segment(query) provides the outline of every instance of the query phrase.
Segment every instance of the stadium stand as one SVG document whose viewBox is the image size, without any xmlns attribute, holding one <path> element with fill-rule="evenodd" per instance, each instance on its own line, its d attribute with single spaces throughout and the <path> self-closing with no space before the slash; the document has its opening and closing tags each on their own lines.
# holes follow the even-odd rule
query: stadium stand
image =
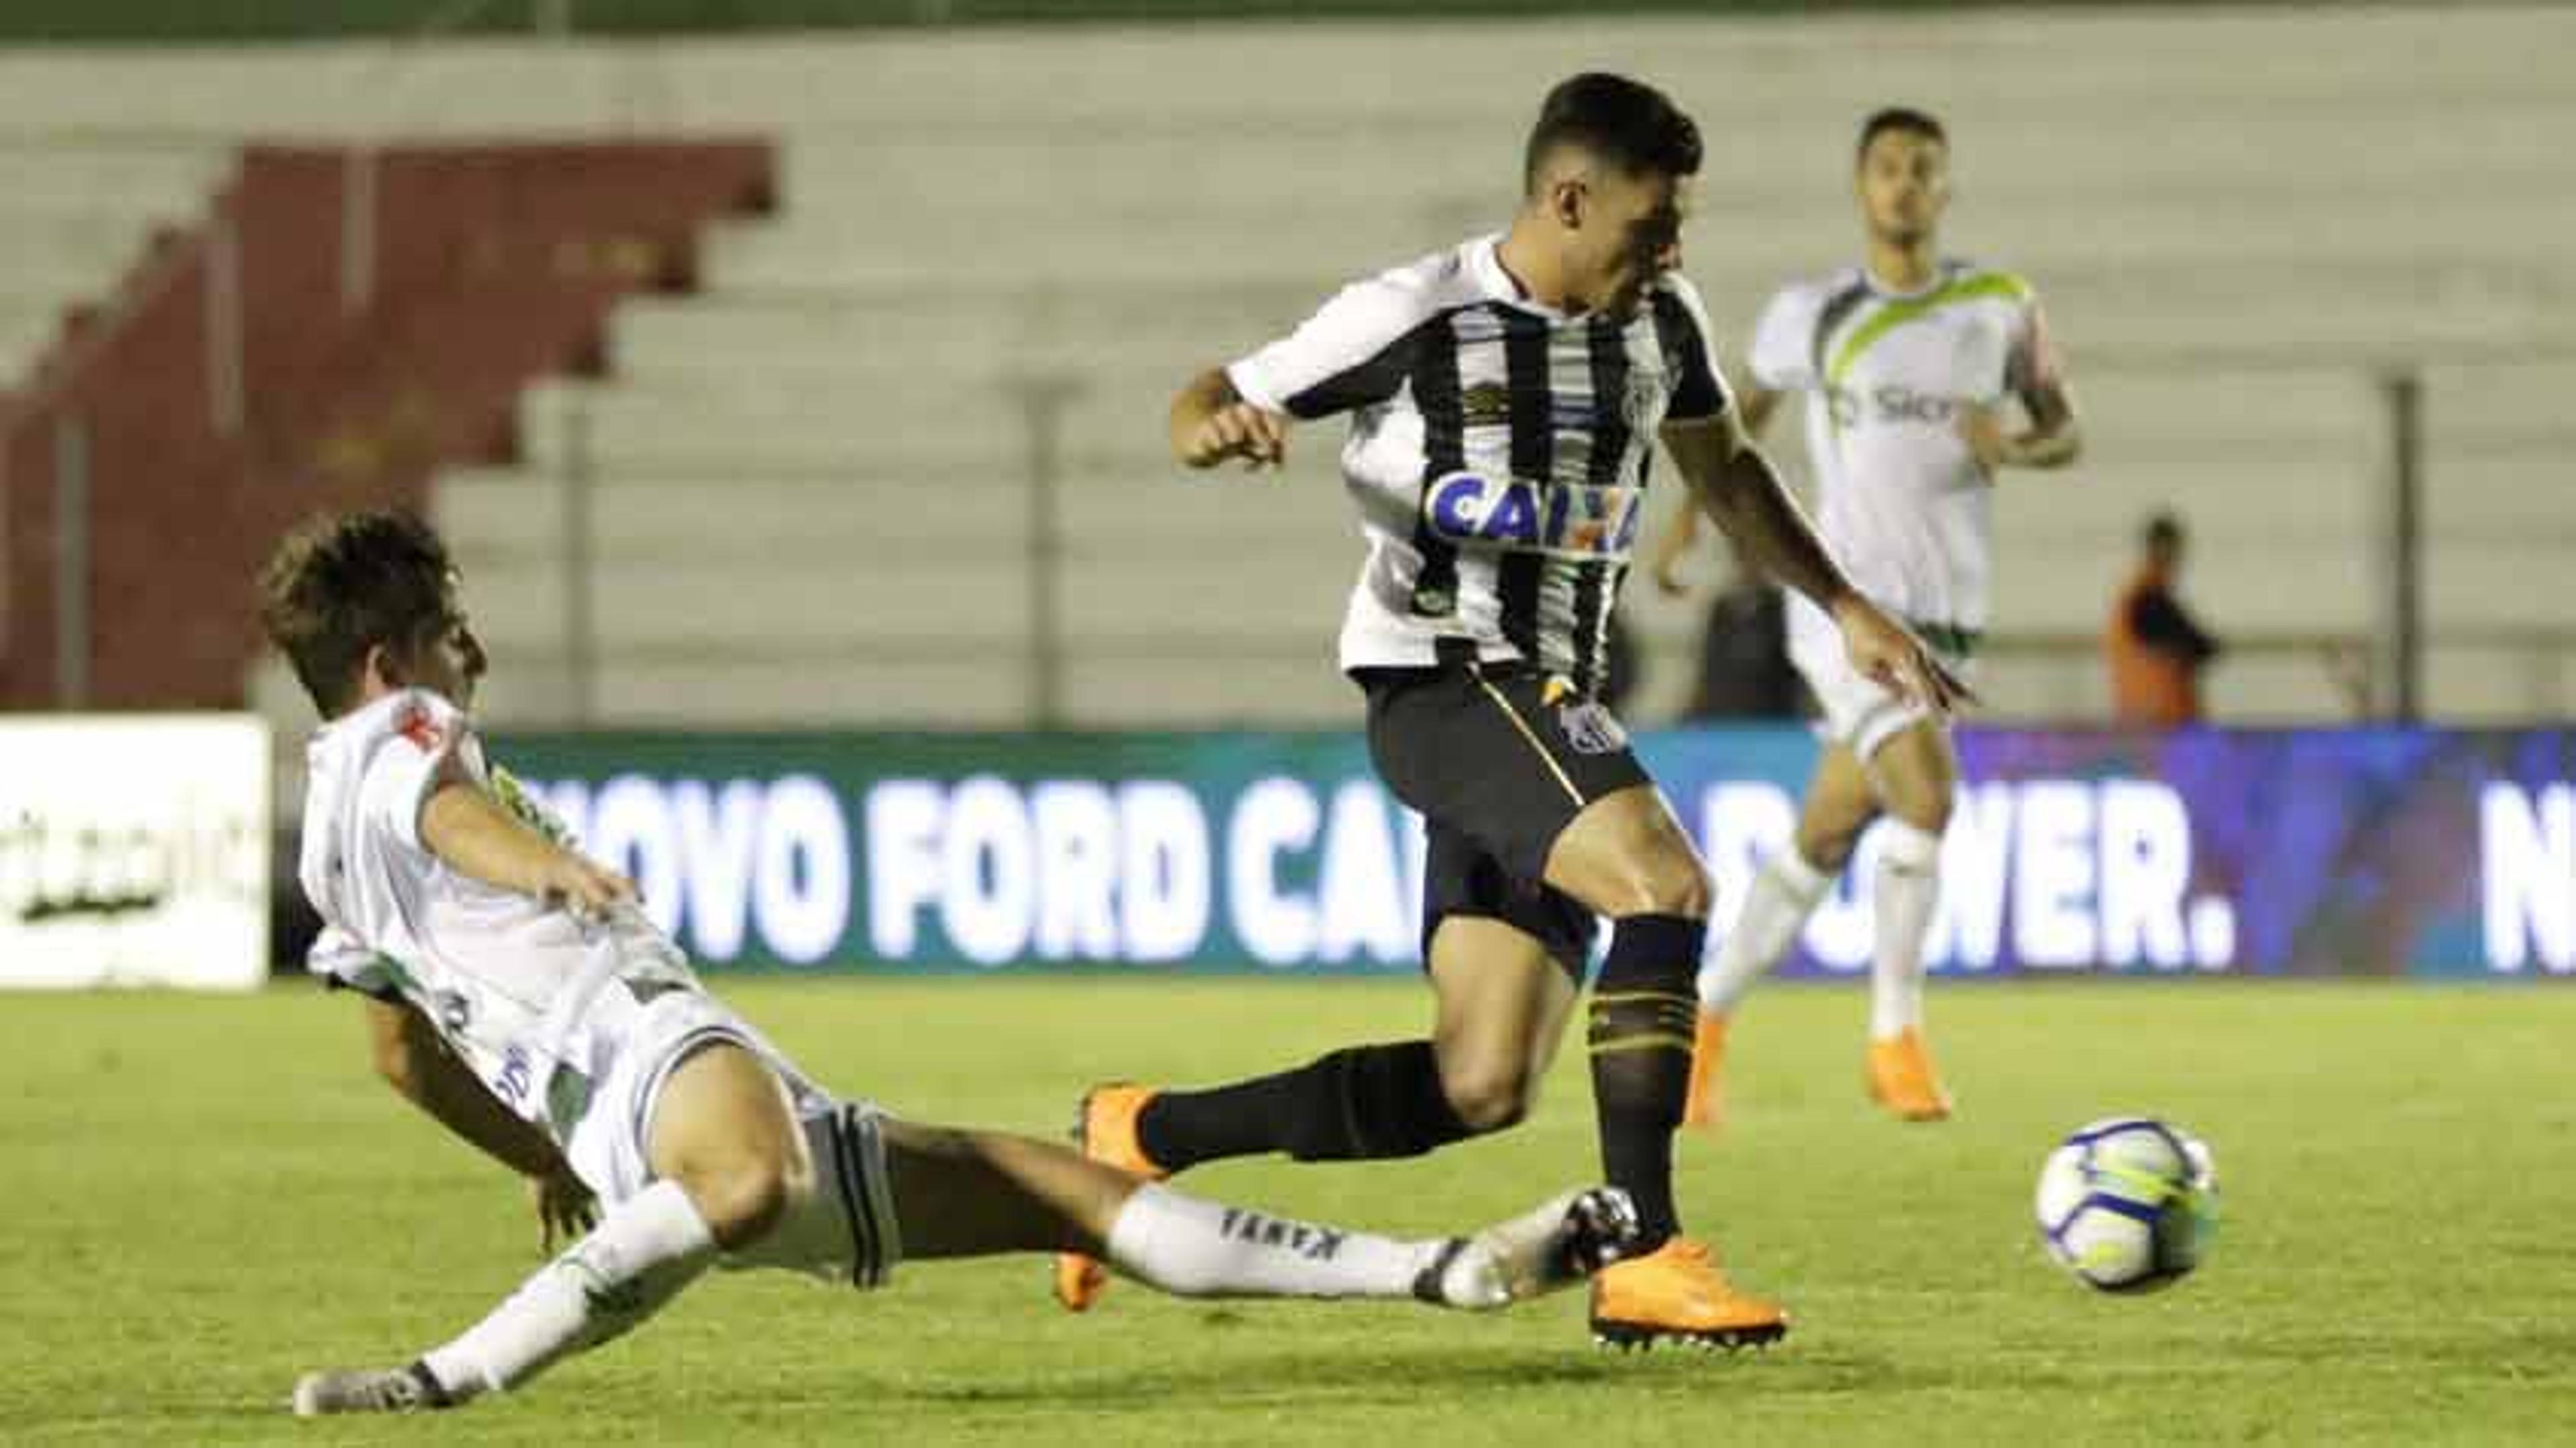
<svg viewBox="0 0 2576 1448">
<path fill-rule="evenodd" d="M 1853 17 L 1729 24 L 1642 19 L 1497 25 L 1006 30 L 662 44 L 465 42 L 418 52 L 364 122 L 402 135 L 757 130 L 779 138 L 781 214 L 715 226 L 692 295 L 631 300 L 614 318 L 602 375 L 540 384 L 521 399 L 515 462 L 449 472 L 432 502 L 476 577 L 487 630 L 519 663 L 489 704 L 504 723 L 963 725 L 1349 722 L 1353 700 L 1329 660 L 1357 545 L 1320 431 L 1281 479 L 1178 478 L 1162 454 L 1161 408 L 1180 378 L 1285 329 L 1343 279 L 1505 219 L 1526 111 L 1552 78 L 1593 63 L 1650 73 L 1697 111 L 1711 143 L 1688 263 L 1732 342 L 1772 284 L 1852 256 L 1848 144 L 1864 110 L 1900 98 L 1948 118 L 1958 147 L 1957 249 L 2029 274 L 2046 295 L 2087 409 L 2090 454 L 2074 475 L 2012 477 L 1999 504 L 2003 638 L 1986 681 L 2002 717 L 2100 718 L 2106 702 L 2092 641 L 2142 515 L 2173 506 L 2195 526 L 2190 596 L 2239 649 L 2212 686 L 2216 716 L 2233 722 L 2347 718 L 2325 654 L 2379 630 L 2388 432 L 2379 376 L 2418 365 L 2427 396 L 2429 696 L 2460 722 L 2569 715 L 2576 609 L 2546 583 L 2576 567 L 2576 515 L 2560 481 L 2576 355 L 2561 137 L 2576 125 L 2576 12 L 2512 6 L 2356 10 L 2323 27 L 2308 10 Z M 0 116 L 64 149 L 151 137 L 195 157 L 244 133 L 339 135 L 382 50 L 328 47 L 93 58 L 143 77 L 107 96 L 62 55 L 0 59 Z M 1696 611 L 1631 587 L 1650 657 L 1643 718 L 1669 709 L 1686 686 Z M 566 577 L 579 513 L 590 520 L 591 586 Z"/>
<path fill-rule="evenodd" d="M 14 491 L 13 572 L 32 576 L 17 605 L 31 617 L 0 666 L 0 700 L 127 708 L 233 702 L 261 648 L 245 587 L 278 532 L 304 511 L 369 503 L 423 504 L 429 472 L 450 461 L 491 461 L 513 450 L 517 390 L 537 374 L 596 365 L 605 314 L 628 291 L 683 286 L 694 269 L 694 233 L 707 215 L 768 204 L 770 154 L 757 144 L 582 143 L 487 146 L 247 147 L 201 225 L 166 234 L 86 322 L 39 358 L 0 438 L 10 474 L 51 484 Z M 343 196 L 369 195 L 374 240 L 355 242 Z"/>
</svg>

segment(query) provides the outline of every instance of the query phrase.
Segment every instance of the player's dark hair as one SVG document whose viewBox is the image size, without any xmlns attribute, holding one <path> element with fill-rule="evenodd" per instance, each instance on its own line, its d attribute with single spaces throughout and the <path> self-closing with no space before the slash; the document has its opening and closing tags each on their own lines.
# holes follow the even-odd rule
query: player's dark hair
<svg viewBox="0 0 2576 1448">
<path fill-rule="evenodd" d="M 354 700 L 368 651 L 377 645 L 407 651 L 431 639 L 450 617 L 452 567 L 444 544 L 426 523 L 408 514 L 381 511 L 317 516 L 296 527 L 281 542 L 260 574 L 261 620 L 268 637 L 291 662 L 301 683 L 326 718 L 344 712 Z"/>
<path fill-rule="evenodd" d="M 1901 106 L 1883 108 L 1870 114 L 1864 122 L 1855 151 L 1855 164 L 1865 157 L 1872 142 L 1880 135 L 1892 132 L 1914 135 L 1947 146 L 1947 135 L 1940 122 L 1926 111 Z"/>
<path fill-rule="evenodd" d="M 2183 528 L 2177 516 L 2170 512 L 2158 512 L 2149 518 L 2143 529 L 2142 540 L 2149 549 L 2169 550 L 2178 549 L 2184 540 Z"/>
<path fill-rule="evenodd" d="M 1560 146 L 1576 145 L 1632 175 L 1649 171 L 1677 178 L 1697 174 L 1702 160 L 1701 138 L 1695 122 L 1658 89 L 1618 74 L 1595 72 L 1575 75 L 1551 89 L 1531 132 L 1525 154 L 1525 194 L 1536 194 L 1544 161 Z"/>
</svg>

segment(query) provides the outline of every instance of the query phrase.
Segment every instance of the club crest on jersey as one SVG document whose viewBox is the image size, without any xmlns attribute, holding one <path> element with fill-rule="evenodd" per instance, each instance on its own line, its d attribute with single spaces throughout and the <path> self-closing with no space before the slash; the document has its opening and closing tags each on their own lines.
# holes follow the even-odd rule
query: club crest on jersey
<svg viewBox="0 0 2576 1448">
<path fill-rule="evenodd" d="M 1466 387 L 1461 394 L 1460 405 L 1463 422 L 1470 426 L 1507 424 L 1510 418 L 1510 399 L 1508 389 L 1502 384 L 1487 382 Z"/>
<path fill-rule="evenodd" d="M 1669 404 L 1666 373 L 1638 368 L 1628 373 L 1622 399 L 1624 418 L 1631 431 L 1649 432 L 1660 423 Z"/>
<path fill-rule="evenodd" d="M 1579 753 L 1589 755 L 1606 755 L 1626 748 L 1629 742 L 1627 731 L 1607 706 L 1596 700 L 1578 699 L 1557 706 L 1557 724 L 1569 746 Z"/>
<path fill-rule="evenodd" d="M 444 732 L 425 706 L 416 701 L 407 701 L 400 708 L 394 721 L 394 731 L 425 753 L 437 754 L 444 744 Z"/>
<path fill-rule="evenodd" d="M 1633 547 L 1643 511 L 1640 489 L 1495 478 L 1464 470 L 1439 477 L 1424 491 L 1424 516 L 1438 534 L 1457 543 L 1592 559 L 1623 560 Z"/>
</svg>

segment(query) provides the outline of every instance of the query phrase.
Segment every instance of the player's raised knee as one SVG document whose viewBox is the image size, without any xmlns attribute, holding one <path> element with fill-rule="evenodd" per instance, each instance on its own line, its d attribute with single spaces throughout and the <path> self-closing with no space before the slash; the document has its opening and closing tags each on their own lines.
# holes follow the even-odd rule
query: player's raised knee
<svg viewBox="0 0 2576 1448">
<path fill-rule="evenodd" d="M 1713 893 L 1708 879 L 1695 857 L 1682 851 L 1659 851 L 1630 861 L 1618 875 L 1618 895 L 1610 912 L 1615 916 L 1636 915 L 1662 915 L 1704 920 L 1712 908 Z"/>
<path fill-rule="evenodd" d="M 802 1151 L 754 1149 L 686 1174 L 681 1182 L 718 1244 L 730 1252 L 761 1240 L 807 1201 L 814 1191 L 811 1168 Z"/>
<path fill-rule="evenodd" d="M 1900 808 L 1890 808 L 1890 816 L 1929 835 L 1938 836 L 1946 831 L 1952 814 L 1953 796 L 1949 791 L 1925 794 L 1918 800 L 1906 800 Z"/>
<path fill-rule="evenodd" d="M 1536 1086 L 1531 1074 L 1517 1063 L 1469 1063 L 1453 1067 L 1444 1063 L 1441 1072 L 1441 1090 L 1461 1123 L 1478 1135 L 1507 1129 L 1525 1119 L 1535 1103 Z"/>
</svg>

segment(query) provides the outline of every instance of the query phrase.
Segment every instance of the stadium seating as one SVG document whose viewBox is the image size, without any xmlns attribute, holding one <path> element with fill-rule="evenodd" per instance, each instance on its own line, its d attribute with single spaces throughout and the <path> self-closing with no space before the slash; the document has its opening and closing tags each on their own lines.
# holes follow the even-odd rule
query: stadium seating
<svg viewBox="0 0 2576 1448">
<path fill-rule="evenodd" d="M 2073 474 L 2010 476 L 1998 501 L 2001 642 L 1986 682 L 2001 717 L 2099 718 L 2105 695 L 2091 644 L 2148 510 L 2177 507 L 2195 530 L 2188 593 L 2239 649 L 2210 691 L 2222 719 L 2348 718 L 2324 645 L 2379 629 L 2388 442 L 2380 375 L 2419 365 L 2426 384 L 2430 698 L 2448 719 L 2515 719 L 2576 713 L 2575 612 L 2541 582 L 2576 569 L 2576 519 L 2562 480 L 2576 352 L 2560 138 L 2576 127 L 2576 13 L 2511 6 L 2314 14 L 2264 10 L 1412 27 L 1007 31 L 656 46 L 462 44 L 414 56 L 359 123 L 414 133 L 662 127 L 770 131 L 784 146 L 781 216 L 719 225 L 702 255 L 702 295 L 633 302 L 616 319 L 605 377 L 536 387 L 522 401 L 519 466 L 449 476 L 435 504 L 476 582 L 484 627 L 520 668 L 492 705 L 513 722 L 1016 725 L 1041 719 L 1032 647 L 1061 650 L 1053 723 L 1348 722 L 1352 703 L 1329 663 L 1357 547 L 1324 432 L 1304 435 L 1285 478 L 1178 477 L 1162 456 L 1162 406 L 1184 375 L 1282 330 L 1345 276 L 1433 248 L 1507 216 L 1520 129 L 1549 79 L 1594 62 L 1650 73 L 1699 113 L 1711 152 L 1687 259 L 1732 347 L 1772 284 L 1850 258 L 1849 134 L 1870 105 L 1902 98 L 1946 115 L 1958 146 L 1955 249 L 2017 268 L 2042 286 L 2086 405 L 2090 455 Z M 340 130 L 380 51 L 323 47 L 120 60 L 150 73 L 113 99 L 0 59 L 0 117 L 41 116 L 61 137 L 181 136 L 186 157 L 234 132 Z M 1696 613 L 1638 586 L 1629 595 L 1651 657 L 1640 716 L 1666 714 L 1686 691 Z M 594 527 L 596 649 L 564 638 L 565 476 Z M 1042 466 L 1054 480 L 1052 546 L 1033 529 L 1028 480 Z M 87 220 L 23 235 L 76 261 Z M 19 290 L 0 289 L 0 347 L 29 327 Z M 582 660 L 581 688 L 525 676 Z"/>
<path fill-rule="evenodd" d="M 217 137 L 183 143 L 146 139 L 54 144 L 0 143 L 0 237 L 5 237 L 7 265 L 0 265 L 0 393 L 22 382 L 59 335 L 69 307 L 99 302 L 148 245 L 157 229 L 182 227 L 203 214 L 211 188 L 229 164 L 229 147 Z"/>
</svg>

